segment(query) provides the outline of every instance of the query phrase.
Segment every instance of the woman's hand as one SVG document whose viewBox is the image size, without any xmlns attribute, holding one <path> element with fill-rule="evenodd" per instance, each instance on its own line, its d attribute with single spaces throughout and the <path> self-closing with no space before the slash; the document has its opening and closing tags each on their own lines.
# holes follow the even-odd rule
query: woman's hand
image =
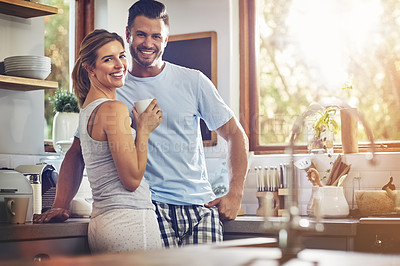
<svg viewBox="0 0 400 266">
<path fill-rule="evenodd" d="M 135 120 L 136 125 L 136 129 L 139 131 L 143 131 L 143 133 L 149 134 L 156 128 L 157 128 L 163 119 L 162 115 L 162 111 L 160 110 L 156 99 L 153 99 L 152 101 L 147 108 L 143 113 L 139 114 L 135 108 L 131 109 Z"/>
</svg>

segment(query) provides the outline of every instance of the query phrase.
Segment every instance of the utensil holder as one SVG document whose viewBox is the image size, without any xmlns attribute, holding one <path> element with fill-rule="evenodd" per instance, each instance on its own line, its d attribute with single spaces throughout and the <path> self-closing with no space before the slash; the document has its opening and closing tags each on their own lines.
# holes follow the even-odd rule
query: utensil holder
<svg viewBox="0 0 400 266">
<path fill-rule="evenodd" d="M 322 217 L 327 218 L 336 218 L 345 217 L 349 215 L 349 206 L 344 195 L 343 187 L 331 186 L 326 186 L 318 188 L 321 195 L 321 213 Z"/>
</svg>

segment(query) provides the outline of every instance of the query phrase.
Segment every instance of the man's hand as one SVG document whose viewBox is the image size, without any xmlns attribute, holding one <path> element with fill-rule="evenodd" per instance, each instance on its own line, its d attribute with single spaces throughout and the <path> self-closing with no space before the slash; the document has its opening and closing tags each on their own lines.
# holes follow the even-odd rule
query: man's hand
<svg viewBox="0 0 400 266">
<path fill-rule="evenodd" d="M 55 222 L 55 223 L 59 222 L 63 222 L 69 218 L 70 216 L 69 211 L 65 209 L 61 208 L 52 208 L 41 214 L 34 214 L 33 218 L 33 222 L 36 223 L 51 223 Z"/>
<path fill-rule="evenodd" d="M 222 221 L 235 219 L 239 210 L 242 198 L 242 194 L 240 193 L 236 193 L 236 195 L 233 193 L 229 193 L 225 195 L 225 196 L 217 198 L 214 200 L 204 205 L 207 207 L 211 207 L 216 206 L 218 209 L 221 222 Z"/>
</svg>

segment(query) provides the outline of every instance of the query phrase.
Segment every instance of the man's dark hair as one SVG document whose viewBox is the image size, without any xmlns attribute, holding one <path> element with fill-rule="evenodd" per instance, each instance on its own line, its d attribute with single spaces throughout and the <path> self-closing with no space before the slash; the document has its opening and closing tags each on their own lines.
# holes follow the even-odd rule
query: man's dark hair
<svg viewBox="0 0 400 266">
<path fill-rule="evenodd" d="M 129 12 L 128 21 L 127 25 L 129 30 L 132 28 L 135 18 L 142 15 L 148 18 L 153 19 L 162 19 L 165 25 L 169 28 L 169 18 L 165 5 L 157 1 L 153 0 L 139 0 L 130 7 Z"/>
</svg>

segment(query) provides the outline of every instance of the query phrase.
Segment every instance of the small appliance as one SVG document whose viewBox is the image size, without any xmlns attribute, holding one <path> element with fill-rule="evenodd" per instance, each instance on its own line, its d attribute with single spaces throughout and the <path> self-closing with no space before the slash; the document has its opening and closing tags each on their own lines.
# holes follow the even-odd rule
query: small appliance
<svg viewBox="0 0 400 266">
<path fill-rule="evenodd" d="M 0 223 L 7 222 L 7 216 L 6 207 L 4 202 L 4 198 L 9 197 L 29 197 L 29 202 L 27 214 L 26 219 L 27 222 L 31 222 L 33 217 L 33 194 L 32 187 L 28 179 L 22 174 L 12 169 L 2 168 L 0 171 Z"/>
<path fill-rule="evenodd" d="M 41 164 L 29 165 L 21 165 L 16 167 L 15 170 L 27 176 L 30 175 L 39 174 L 39 182 L 41 185 L 41 198 L 35 200 L 41 200 L 42 208 L 42 213 L 46 211 L 52 207 L 54 200 L 56 192 L 56 186 L 58 178 L 58 173 L 56 169 L 53 165 L 45 163 L 39 163 Z"/>
</svg>

